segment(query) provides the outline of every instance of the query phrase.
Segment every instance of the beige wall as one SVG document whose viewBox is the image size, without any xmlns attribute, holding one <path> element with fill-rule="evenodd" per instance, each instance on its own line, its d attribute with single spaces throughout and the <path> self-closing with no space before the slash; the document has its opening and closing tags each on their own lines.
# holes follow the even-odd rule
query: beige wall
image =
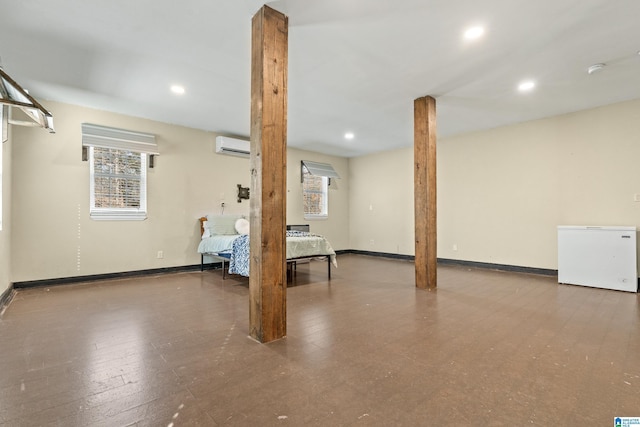
<svg viewBox="0 0 640 427">
<path fill-rule="evenodd" d="M 634 202 L 634 195 L 640 192 L 640 99 L 567 115 L 443 139 L 438 142 L 438 256 L 444 258 L 552 269 L 557 269 L 557 243 L 556 226 L 561 225 L 628 225 L 640 227 L 640 202 Z M 350 160 L 351 210 L 350 230 L 352 247 L 356 249 L 406 254 L 413 254 L 413 149 L 403 149 Z"/>
<path fill-rule="evenodd" d="M 349 165 L 350 199 L 350 230 L 352 249 L 377 252 L 405 254 L 414 254 L 413 175 L 413 149 L 401 149 L 350 159 Z"/>
<path fill-rule="evenodd" d="M 197 264 L 198 216 L 220 212 L 220 202 L 225 201 L 225 213 L 249 213 L 249 202 L 236 203 L 236 184 L 249 185 L 249 160 L 215 154 L 212 133 L 58 103 L 46 103 L 55 116 L 57 134 L 51 135 L 38 128 L 11 127 L 11 141 L 4 145 L 4 229 L 0 234 L 0 292 L 12 282 L 87 275 Z M 635 164 L 640 155 L 640 100 L 446 139 L 438 142 L 438 257 L 551 269 L 557 268 L 556 227 L 563 224 L 640 226 L 640 202 L 634 202 L 634 194 L 640 194 L 640 169 Z M 293 149 L 288 150 L 287 223 L 310 223 L 312 231 L 326 235 L 336 249 L 352 249 L 413 255 L 413 149 L 409 148 L 349 159 L 339 158 Z M 145 221 L 94 221 L 89 218 L 88 164 L 81 161 L 80 123 L 84 122 L 154 133 L 162 153 L 148 178 L 149 218 Z M 343 179 L 333 181 L 329 194 L 330 216 L 328 220 L 305 221 L 302 214 L 300 160 L 304 159 L 331 163 Z M 157 251 L 164 251 L 164 259 L 156 259 Z"/>
<path fill-rule="evenodd" d="M 8 289 L 11 283 L 10 267 L 11 259 L 11 215 L 10 217 L 11 209 L 11 150 L 12 144 L 10 140 L 3 144 L 0 141 L 0 148 L 2 151 L 2 215 L 2 229 L 0 232 L 0 295 Z M 11 139 L 11 132 L 9 129 L 9 136 Z"/>
<path fill-rule="evenodd" d="M 52 135 L 37 128 L 14 128 L 13 148 L 12 241 L 12 282 L 110 273 L 197 264 L 201 261 L 196 251 L 199 238 L 198 217 L 211 213 L 220 213 L 220 202 L 225 201 L 225 213 L 249 213 L 249 202 L 236 203 L 237 184 L 250 185 L 248 159 L 215 154 L 215 134 L 202 131 L 70 105 L 50 102 L 45 105 L 55 116 L 56 134 Z M 161 155 L 156 159 L 156 168 L 148 170 L 148 219 L 144 221 L 97 221 L 89 219 L 89 163 L 81 161 L 81 126 L 84 122 L 156 134 Z M 348 195 L 347 160 L 290 149 L 289 154 L 288 213 L 294 222 L 300 222 L 296 205 L 303 203 L 298 181 L 294 182 L 300 158 L 332 162 L 345 177 L 340 188 L 330 193 L 332 219 L 312 226 L 312 230 L 326 234 L 337 250 L 348 247 Z M 164 259 L 157 259 L 157 251 L 164 251 Z"/>
</svg>

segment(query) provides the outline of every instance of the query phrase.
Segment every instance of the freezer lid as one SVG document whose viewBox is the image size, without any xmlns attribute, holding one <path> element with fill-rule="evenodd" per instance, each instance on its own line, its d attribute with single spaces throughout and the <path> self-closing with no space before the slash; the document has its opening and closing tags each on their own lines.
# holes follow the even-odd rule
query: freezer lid
<svg viewBox="0 0 640 427">
<path fill-rule="evenodd" d="M 592 230 L 615 231 L 627 231 L 625 232 L 633 231 L 637 231 L 637 228 L 634 226 L 585 226 L 567 225 L 565 226 L 557 226 L 558 231 L 565 230 Z"/>
</svg>

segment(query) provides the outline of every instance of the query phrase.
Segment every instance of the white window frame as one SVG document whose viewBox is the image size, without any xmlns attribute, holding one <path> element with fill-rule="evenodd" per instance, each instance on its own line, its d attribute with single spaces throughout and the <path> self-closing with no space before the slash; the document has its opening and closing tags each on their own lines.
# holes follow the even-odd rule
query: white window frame
<svg viewBox="0 0 640 427">
<path fill-rule="evenodd" d="M 3 162 L 4 140 L 4 125 L 5 127 L 3 111 L 4 113 L 4 106 L 0 104 L 0 232 L 3 228 L 3 202 L 2 204 L 3 196 Z"/>
<path fill-rule="evenodd" d="M 329 192 L 328 190 L 331 183 L 331 178 L 341 178 L 330 164 L 306 160 L 301 160 L 301 179 L 303 190 L 303 211 L 304 219 L 312 220 L 315 219 L 328 219 Z M 322 194 L 322 212 L 318 214 L 307 212 L 307 205 L 305 201 L 307 193 Z M 308 189 L 306 183 L 312 180 L 322 180 L 322 188 L 320 191 Z"/>
<path fill-rule="evenodd" d="M 83 159 L 89 161 L 90 173 L 90 217 L 95 220 L 143 220 L 147 218 L 147 165 L 153 168 L 153 163 L 148 163 L 148 158 L 160 154 L 156 143 L 155 135 L 132 131 L 101 126 L 87 123 L 82 123 L 82 133 Z M 95 186 L 96 182 L 95 161 L 95 148 L 127 153 L 134 153 L 140 156 L 140 199 L 138 208 L 108 207 L 96 207 Z M 119 175 L 113 173 L 114 177 Z M 112 175 L 107 172 L 107 176 Z"/>
<path fill-rule="evenodd" d="M 303 181 L 302 185 L 303 189 L 303 209 L 304 219 L 308 220 L 323 219 L 328 219 L 328 202 L 329 194 L 328 190 L 329 184 L 329 178 L 325 176 L 316 176 L 311 174 L 306 170 L 302 172 L 303 174 Z M 321 213 L 317 214 L 307 212 L 307 205 L 304 201 L 307 193 L 314 194 L 320 194 L 322 198 L 321 209 Z M 313 180 L 318 180 L 322 182 L 320 191 L 308 189 L 306 185 Z"/>
<path fill-rule="evenodd" d="M 90 217 L 95 220 L 145 220 L 147 217 L 147 193 L 146 189 L 147 173 L 147 155 L 144 153 L 140 153 L 129 151 L 140 156 L 140 193 L 139 208 L 123 208 L 111 207 L 107 208 L 101 207 L 96 207 L 95 198 L 95 181 L 96 177 L 95 170 L 95 159 L 94 157 L 95 147 L 89 146 L 89 153 L 90 175 Z M 124 150 L 116 150 L 119 151 L 126 151 Z"/>
<path fill-rule="evenodd" d="M 3 176 L 3 160 L 4 144 L 8 139 L 8 119 L 9 109 L 4 106 L 5 105 L 0 104 L 0 231 L 3 230 L 3 187 L 4 183 Z"/>
<path fill-rule="evenodd" d="M 0 232 L 3 228 L 3 205 L 2 201 L 3 197 L 3 159 L 4 143 L 0 142 Z M 0 132 L 2 127 L 1 120 L 0 118 Z M 0 111 L 3 109 L 0 107 Z"/>
</svg>

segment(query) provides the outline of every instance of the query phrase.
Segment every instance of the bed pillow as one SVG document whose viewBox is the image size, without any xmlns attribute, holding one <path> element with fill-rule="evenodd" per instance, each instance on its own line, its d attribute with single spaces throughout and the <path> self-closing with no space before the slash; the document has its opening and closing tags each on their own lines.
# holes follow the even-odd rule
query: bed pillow
<svg viewBox="0 0 640 427">
<path fill-rule="evenodd" d="M 201 237 L 203 239 L 211 237 L 211 233 L 208 227 L 208 221 L 203 221 L 202 223 L 203 233 Z"/>
<path fill-rule="evenodd" d="M 235 228 L 235 223 L 238 219 L 243 217 L 240 215 L 208 215 L 207 218 L 206 227 L 209 231 L 210 235 L 233 235 L 238 234 Z"/>
<path fill-rule="evenodd" d="M 236 220 L 235 225 L 235 230 L 239 233 L 237 234 L 245 235 L 249 234 L 250 229 L 250 225 L 249 221 L 244 218 L 240 218 Z"/>
</svg>

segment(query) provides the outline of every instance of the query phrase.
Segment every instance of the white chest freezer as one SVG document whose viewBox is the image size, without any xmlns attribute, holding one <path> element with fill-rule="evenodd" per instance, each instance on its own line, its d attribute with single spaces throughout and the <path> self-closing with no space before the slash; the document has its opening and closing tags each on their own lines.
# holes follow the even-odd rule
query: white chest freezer
<svg viewBox="0 0 640 427">
<path fill-rule="evenodd" d="M 564 283 L 633 292 L 637 292 L 638 288 L 636 253 L 636 227 L 584 226 L 558 226 L 558 283 Z"/>
</svg>

